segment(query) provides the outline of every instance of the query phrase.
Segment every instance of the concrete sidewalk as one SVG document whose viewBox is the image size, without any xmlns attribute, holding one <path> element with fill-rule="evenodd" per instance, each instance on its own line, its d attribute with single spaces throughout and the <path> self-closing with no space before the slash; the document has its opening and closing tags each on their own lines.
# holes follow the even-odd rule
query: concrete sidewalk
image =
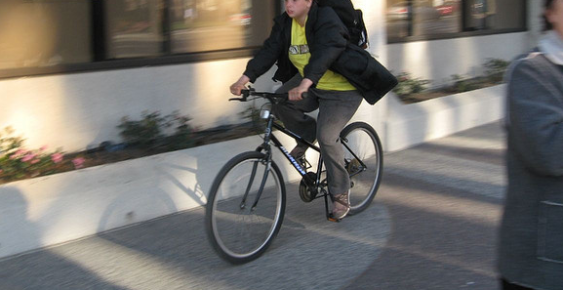
<svg viewBox="0 0 563 290">
<path fill-rule="evenodd" d="M 386 155 L 384 181 L 371 207 L 361 214 L 347 219 L 338 224 L 325 221 L 323 205 L 320 200 L 307 204 L 301 202 L 297 194 L 297 184 L 288 184 L 288 205 L 284 225 L 272 247 L 259 260 L 240 266 L 232 266 L 219 259 L 208 245 L 203 226 L 204 209 L 200 208 L 104 233 L 84 239 L 6 259 L 0 261 L 0 289 L 168 289 L 422 289 L 496 289 L 496 275 L 494 269 L 494 250 L 496 231 L 501 212 L 502 197 L 505 181 L 502 157 L 504 150 L 504 136 L 499 123 L 495 122 L 415 147 Z"/>
</svg>

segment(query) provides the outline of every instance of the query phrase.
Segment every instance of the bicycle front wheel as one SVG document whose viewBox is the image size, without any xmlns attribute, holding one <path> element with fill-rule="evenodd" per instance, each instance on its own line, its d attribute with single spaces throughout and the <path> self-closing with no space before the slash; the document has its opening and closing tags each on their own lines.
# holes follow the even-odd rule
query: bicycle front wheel
<svg viewBox="0 0 563 290">
<path fill-rule="evenodd" d="M 355 122 L 345 127 L 341 133 L 341 138 L 344 149 L 346 167 L 350 175 L 350 204 L 351 208 L 349 214 L 354 215 L 366 209 L 370 204 L 374 198 L 381 182 L 383 165 L 383 152 L 380 140 L 374 129 L 366 123 L 360 122 Z"/>
<path fill-rule="evenodd" d="M 239 264 L 254 260 L 264 253 L 280 230 L 283 221 L 286 201 L 285 188 L 282 174 L 277 165 L 272 162 L 268 164 L 265 160 L 266 156 L 259 152 L 245 152 L 231 159 L 221 170 L 214 181 L 210 191 L 206 208 L 206 230 L 212 246 L 219 256 L 229 262 Z"/>
</svg>

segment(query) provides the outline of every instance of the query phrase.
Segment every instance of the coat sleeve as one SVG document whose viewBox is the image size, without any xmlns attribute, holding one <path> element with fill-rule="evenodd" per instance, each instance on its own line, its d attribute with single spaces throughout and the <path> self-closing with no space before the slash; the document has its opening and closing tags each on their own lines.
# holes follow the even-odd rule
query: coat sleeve
<svg viewBox="0 0 563 290">
<path fill-rule="evenodd" d="M 283 50 L 284 44 L 283 33 L 284 21 L 287 16 L 285 13 L 275 18 L 274 25 L 268 38 L 265 40 L 263 45 L 253 58 L 248 63 L 244 75 L 248 76 L 251 82 L 255 82 L 256 79 L 266 72 L 275 64 Z"/>
<path fill-rule="evenodd" d="M 311 57 L 308 64 L 304 69 L 304 77 L 310 79 L 316 84 L 334 62 L 346 48 L 348 33 L 346 28 L 340 20 L 332 8 L 319 8 L 318 14 L 313 21 L 311 31 L 308 36 L 313 40 L 308 39 L 310 48 Z"/>
<path fill-rule="evenodd" d="M 524 60 L 517 63 L 513 69 L 508 86 L 508 97 L 507 104 L 509 125 L 509 144 L 518 158 L 522 160 L 528 169 L 538 174 L 550 176 L 563 176 L 563 97 L 560 85 L 554 81 L 555 77 L 545 70 L 540 68 L 529 61 Z"/>
</svg>

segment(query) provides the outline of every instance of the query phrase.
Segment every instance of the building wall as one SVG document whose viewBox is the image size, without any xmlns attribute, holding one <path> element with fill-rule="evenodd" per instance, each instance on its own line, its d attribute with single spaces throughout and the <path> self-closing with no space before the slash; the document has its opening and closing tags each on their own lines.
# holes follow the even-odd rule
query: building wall
<svg viewBox="0 0 563 290">
<path fill-rule="evenodd" d="M 466 77 L 474 77 L 483 73 L 483 64 L 490 59 L 502 59 L 508 61 L 535 46 L 541 34 L 541 21 L 542 1 L 532 0 L 527 2 L 528 8 L 527 18 L 528 32 L 511 33 L 428 41 L 420 41 L 387 45 L 388 59 L 388 67 L 396 73 L 403 72 L 410 73 L 413 77 L 431 80 L 436 87 L 451 81 L 451 77 L 455 74 Z"/>
<path fill-rule="evenodd" d="M 410 73 L 412 77 L 420 78 L 432 81 L 432 85 L 439 86 L 451 81 L 454 74 L 464 77 L 474 77 L 483 74 L 483 64 L 490 59 L 501 59 L 509 61 L 529 48 L 529 32 L 518 33 L 500 34 L 481 36 L 429 41 L 423 41 L 388 45 L 389 67 L 395 73 L 404 72 Z"/>
<path fill-rule="evenodd" d="M 191 124 L 202 129 L 229 123 L 243 122 L 238 114 L 250 104 L 229 102 L 228 86 L 239 77 L 248 59 L 241 58 L 226 60 L 174 65 L 84 73 L 0 80 L 0 128 L 11 126 L 16 130 L 16 134 L 24 136 L 28 147 L 35 148 L 46 145 L 52 148 L 62 147 L 66 152 L 82 150 L 108 140 L 119 142 L 117 125 L 123 116 L 139 119 L 143 111 L 159 111 L 164 115 L 177 111 L 192 118 Z M 472 74 L 478 72 L 478 66 L 488 58 L 510 59 L 530 47 L 531 32 L 494 35 L 477 37 L 386 45 L 384 1 L 354 0 L 356 7 L 363 9 L 371 41 L 370 52 L 395 72 L 406 71 L 423 78 L 441 80 L 449 77 L 453 74 Z M 388 114 L 388 100 L 384 99 L 374 107 L 364 104 L 353 119 L 368 121 L 381 133 Z M 270 80 L 273 70 L 258 80 L 255 86 L 258 90 L 271 90 L 275 84 Z M 530 14 L 537 12 L 538 1 L 529 1 L 532 8 Z"/>
<path fill-rule="evenodd" d="M 176 111 L 193 118 L 192 125 L 203 128 L 226 123 L 241 122 L 237 114 L 246 108 L 244 104 L 229 102 L 228 85 L 239 77 L 246 62 L 245 58 L 229 60 L 188 64 L 86 73 L 24 78 L 0 81 L 0 96 L 3 96 L 3 104 L 0 108 L 0 127 L 11 126 L 20 134 L 27 138 L 26 144 L 33 149 L 45 145 L 54 148 L 62 147 L 66 151 L 82 150 L 108 140 L 120 142 L 117 126 L 123 116 L 128 116 L 132 119 L 140 119 L 143 111 L 153 112 L 158 110 L 163 116 Z"/>
</svg>

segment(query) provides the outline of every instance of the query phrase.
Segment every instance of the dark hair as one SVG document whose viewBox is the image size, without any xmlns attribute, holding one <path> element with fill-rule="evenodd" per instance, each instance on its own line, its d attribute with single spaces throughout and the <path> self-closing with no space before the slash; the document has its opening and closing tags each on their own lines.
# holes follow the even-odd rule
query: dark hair
<svg viewBox="0 0 563 290">
<path fill-rule="evenodd" d="M 553 25 L 550 23 L 545 15 L 545 12 L 553 8 L 553 3 L 557 0 L 545 0 L 544 10 L 544 14 L 542 14 L 542 16 L 544 24 L 544 31 L 552 30 L 553 29 Z"/>
</svg>

